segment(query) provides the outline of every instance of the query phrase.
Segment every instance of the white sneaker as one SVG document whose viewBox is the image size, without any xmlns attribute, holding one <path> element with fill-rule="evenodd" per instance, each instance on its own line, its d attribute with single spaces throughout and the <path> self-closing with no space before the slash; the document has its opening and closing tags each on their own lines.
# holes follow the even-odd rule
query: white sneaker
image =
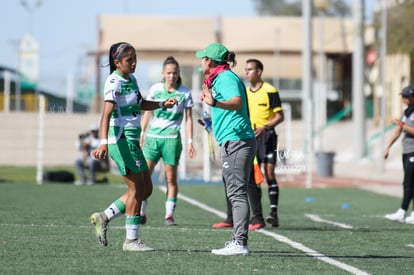
<svg viewBox="0 0 414 275">
<path fill-rule="evenodd" d="M 126 251 L 135 251 L 142 252 L 153 251 L 154 249 L 147 246 L 140 240 L 136 240 L 130 241 L 126 240 L 123 245 L 123 250 Z"/>
<path fill-rule="evenodd" d="M 81 180 L 77 180 L 73 183 L 78 186 L 83 185 L 87 184 L 86 183 L 86 182 Z"/>
<path fill-rule="evenodd" d="M 234 240 L 225 243 L 225 247 L 220 249 L 213 249 L 211 252 L 216 255 L 227 255 L 225 256 L 240 255 L 247 256 L 249 255 L 249 251 L 247 247 L 247 246 L 240 245 L 238 241 Z"/>
<path fill-rule="evenodd" d="M 385 215 L 385 218 L 392 221 L 396 221 L 401 223 L 405 223 L 405 213 L 406 211 L 400 208 L 394 213 Z"/>
<path fill-rule="evenodd" d="M 405 219 L 405 223 L 410 224 L 414 224 L 414 211 L 412 211 L 410 215 L 411 216 L 406 217 Z"/>
</svg>

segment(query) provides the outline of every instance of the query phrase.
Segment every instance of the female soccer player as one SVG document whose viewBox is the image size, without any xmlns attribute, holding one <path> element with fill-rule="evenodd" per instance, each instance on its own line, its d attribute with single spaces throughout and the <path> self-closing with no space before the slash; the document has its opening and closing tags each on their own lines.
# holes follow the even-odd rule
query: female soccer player
<svg viewBox="0 0 414 275">
<path fill-rule="evenodd" d="M 165 176 L 167 183 L 167 193 L 165 205 L 165 225 L 176 225 L 173 216 L 177 200 L 178 189 L 177 176 L 178 166 L 183 146 L 180 133 L 181 124 L 185 115 L 185 124 L 187 140 L 188 156 L 192 159 L 195 155 L 195 150 L 193 146 L 193 125 L 192 112 L 193 102 L 190 90 L 182 85 L 179 64 L 174 57 L 168 56 L 164 62 L 162 71 L 163 81 L 159 83 L 154 84 L 150 89 L 147 99 L 157 101 L 164 101 L 170 98 L 174 98 L 178 101 L 177 105 L 169 109 L 159 109 L 152 112 L 146 110 L 142 121 L 141 144 L 143 144 L 144 134 L 148 124 L 149 125 L 144 145 L 144 153 L 151 175 L 157 163 L 162 158 L 164 164 Z M 141 217 L 146 217 L 145 212 L 145 208 L 147 201 L 144 201 L 141 210 Z M 152 114 L 153 117 L 150 123 L 149 122 Z"/>
<path fill-rule="evenodd" d="M 123 251 L 149 251 L 154 250 L 146 245 L 139 239 L 139 228 L 141 221 L 140 212 L 141 202 L 149 197 L 152 192 L 152 184 L 145 158 L 140 147 L 139 140 L 141 129 L 140 123 L 141 117 L 141 110 L 153 110 L 159 108 L 172 108 L 177 102 L 173 97 L 162 102 L 148 101 L 142 98 L 136 79 L 133 74 L 137 63 L 136 52 L 133 46 L 124 42 L 114 44 L 110 47 L 109 58 L 110 74 L 106 80 L 104 91 L 104 104 L 100 124 L 100 146 L 91 153 L 95 158 L 100 159 L 108 157 L 108 153 L 117 165 L 122 176 L 129 190 L 102 212 L 95 213 L 90 217 L 91 223 L 95 225 L 96 236 L 101 245 L 107 246 L 106 234 L 109 221 L 125 212 L 126 239 L 123 245 Z"/>
</svg>

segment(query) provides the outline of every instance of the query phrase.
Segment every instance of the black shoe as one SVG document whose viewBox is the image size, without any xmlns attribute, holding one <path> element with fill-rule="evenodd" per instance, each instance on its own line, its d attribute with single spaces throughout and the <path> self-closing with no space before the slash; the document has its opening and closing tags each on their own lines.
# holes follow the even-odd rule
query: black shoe
<svg viewBox="0 0 414 275">
<path fill-rule="evenodd" d="M 146 215 L 142 215 L 141 218 L 141 223 L 142 225 L 146 224 L 147 220 Z"/>
<path fill-rule="evenodd" d="M 272 225 L 272 227 L 279 227 L 279 224 L 278 217 L 277 213 L 271 213 L 267 218 L 266 216 L 266 221 L 267 223 Z"/>
</svg>

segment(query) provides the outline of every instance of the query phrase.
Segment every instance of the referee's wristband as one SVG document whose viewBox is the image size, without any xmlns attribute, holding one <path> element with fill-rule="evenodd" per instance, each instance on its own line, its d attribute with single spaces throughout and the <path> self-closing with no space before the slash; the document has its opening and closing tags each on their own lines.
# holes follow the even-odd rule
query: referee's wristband
<svg viewBox="0 0 414 275">
<path fill-rule="evenodd" d="M 188 138 L 188 144 L 192 144 L 193 143 L 193 139 L 192 138 Z"/>
<path fill-rule="evenodd" d="M 103 144 L 107 145 L 108 143 L 108 139 L 100 139 L 100 144 L 102 145 Z"/>
</svg>

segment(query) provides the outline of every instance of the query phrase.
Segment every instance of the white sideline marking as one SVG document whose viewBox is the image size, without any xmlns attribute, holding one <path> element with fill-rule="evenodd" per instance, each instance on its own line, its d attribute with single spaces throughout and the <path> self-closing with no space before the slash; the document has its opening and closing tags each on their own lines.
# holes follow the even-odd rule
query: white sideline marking
<svg viewBox="0 0 414 275">
<path fill-rule="evenodd" d="M 272 237 L 280 242 L 285 243 L 296 249 L 306 253 L 307 254 L 329 264 L 333 265 L 339 268 L 354 274 L 363 275 L 370 275 L 366 272 L 354 267 L 338 261 L 328 257 L 318 252 L 307 247 L 300 243 L 293 241 L 282 235 L 262 229 L 256 231 L 265 235 Z M 179 198 L 191 204 L 209 212 L 215 214 L 221 218 L 226 218 L 226 214 L 223 212 L 213 208 L 205 204 L 181 194 L 178 194 L 178 198 Z M 165 193 L 167 188 L 163 186 L 159 186 L 159 189 Z"/>
<path fill-rule="evenodd" d="M 305 246 L 302 244 L 291 240 L 284 236 L 264 229 L 257 230 L 257 231 L 264 234 L 265 235 L 270 236 L 279 241 L 287 244 L 294 248 L 303 252 L 322 261 L 337 267 L 354 274 L 362 275 L 366 275 L 370 274 L 357 268 L 341 262 L 326 256 L 323 254 Z"/>
<path fill-rule="evenodd" d="M 353 228 L 353 226 L 342 223 L 335 222 L 323 219 L 317 215 L 311 214 L 305 214 L 305 216 L 312 220 L 316 222 L 326 223 L 334 225 L 342 228 L 351 229 Z"/>
<path fill-rule="evenodd" d="M 407 244 L 406 246 L 414 248 L 414 244 Z"/>
</svg>

